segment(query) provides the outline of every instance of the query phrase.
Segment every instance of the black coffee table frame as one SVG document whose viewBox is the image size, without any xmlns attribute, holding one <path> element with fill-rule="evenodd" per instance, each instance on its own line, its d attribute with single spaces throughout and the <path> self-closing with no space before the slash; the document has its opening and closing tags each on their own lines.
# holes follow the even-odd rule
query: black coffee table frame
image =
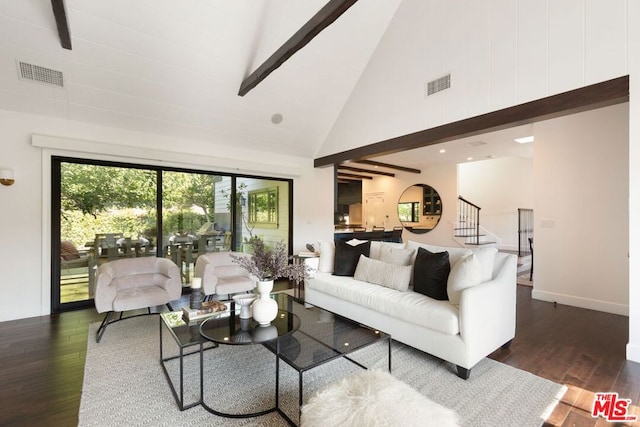
<svg viewBox="0 0 640 427">
<path fill-rule="evenodd" d="M 273 353 L 276 357 L 275 374 L 275 406 L 263 410 L 245 414 L 227 413 L 212 408 L 204 400 L 204 351 L 217 348 L 219 344 L 233 344 L 217 339 L 213 340 L 202 337 L 200 326 L 204 321 L 189 325 L 183 325 L 188 329 L 196 327 L 199 332 L 195 338 L 191 331 L 173 328 L 161 314 L 160 322 L 160 359 L 164 374 L 180 410 L 188 409 L 200 405 L 209 412 L 218 416 L 229 418 L 250 418 L 277 412 L 289 425 L 297 425 L 280 407 L 280 359 L 298 372 L 298 420 L 303 402 L 304 373 L 338 358 L 343 358 L 361 368 L 369 369 L 349 355 L 377 343 L 387 341 L 388 355 L 388 371 L 392 370 L 391 339 L 390 335 L 358 323 L 320 308 L 306 307 L 303 301 L 285 294 L 278 294 L 273 296 L 278 302 L 280 312 L 297 319 L 297 326 L 285 334 L 273 339 L 259 343 Z M 184 357 L 198 354 L 199 372 L 199 397 L 196 401 L 184 404 Z M 163 326 L 169 331 L 179 348 L 179 355 L 164 357 L 163 350 Z M 180 380 L 178 390 L 171 379 L 165 363 L 179 358 Z M 297 360 L 296 350 L 291 348 L 291 341 L 298 345 L 297 353 L 303 345 L 306 350 L 313 349 L 313 360 Z M 221 316 L 235 316 L 237 312 L 231 310 Z M 310 331 L 308 329 L 318 328 L 321 324 L 320 330 Z M 293 313 L 295 309 L 302 318 Z M 325 322 L 321 317 L 330 318 Z"/>
<path fill-rule="evenodd" d="M 231 317 L 210 318 L 200 324 L 200 334 L 204 339 L 212 342 L 217 345 L 244 345 L 259 344 L 263 345 L 274 344 L 276 360 L 275 371 L 275 402 L 273 407 L 250 413 L 227 413 L 214 409 L 205 402 L 204 395 L 204 367 L 203 352 L 200 352 L 200 405 L 209 412 L 218 416 L 229 418 L 251 418 L 277 412 L 286 420 L 291 423 L 286 415 L 281 409 L 279 403 L 279 388 L 280 340 L 298 330 L 300 326 L 300 319 L 296 315 L 285 310 L 278 310 L 277 318 L 267 327 L 273 328 L 274 336 L 270 337 L 260 336 L 265 330 L 254 321 L 249 319 L 238 319 L 240 311 L 230 312 Z M 215 324 L 219 322 L 220 326 L 209 329 L 209 323 Z M 235 336 L 234 332 L 244 332 L 241 339 Z M 243 323 L 246 328 L 242 329 Z"/>
<path fill-rule="evenodd" d="M 211 343 L 198 335 L 194 340 L 186 342 L 179 337 L 174 328 L 169 324 L 170 319 L 166 317 L 176 313 L 181 316 L 182 312 L 176 312 L 172 313 L 161 313 L 159 324 L 159 340 L 160 362 L 163 372 L 178 406 L 181 411 L 200 405 L 202 402 L 202 377 L 200 377 L 200 399 L 185 405 L 184 398 L 184 357 L 199 353 L 200 375 L 202 375 L 202 360 L 204 351 L 218 347 L 214 343 L 208 347 L 204 347 L 205 343 Z M 163 340 L 163 327 L 168 330 L 179 350 L 179 354 L 174 356 L 164 357 Z M 176 388 L 170 375 L 166 365 L 169 361 L 179 359 L 179 392 Z M 185 322 L 178 327 L 182 333 L 191 327 L 198 327 L 195 325 L 190 325 Z M 192 351 L 185 351 L 189 348 L 194 346 L 198 348 Z M 186 334 L 180 333 L 181 336 Z"/>
<path fill-rule="evenodd" d="M 329 344 L 320 337 L 304 331 L 305 322 L 303 318 L 301 328 L 291 336 L 309 341 L 313 345 L 327 352 L 324 356 L 320 355 L 317 361 L 307 364 L 296 362 L 295 357 L 291 357 L 287 348 L 283 349 L 279 348 L 280 343 L 274 348 L 272 341 L 263 345 L 276 354 L 288 365 L 298 372 L 298 420 L 300 418 L 303 399 L 304 373 L 338 358 L 343 358 L 361 368 L 366 369 L 369 368 L 348 355 L 373 345 L 387 340 L 388 370 L 391 373 L 392 367 L 391 335 L 387 334 L 325 310 L 319 307 L 304 308 L 306 312 L 316 310 L 324 315 L 330 314 L 341 325 L 351 325 L 344 331 L 347 335 L 354 332 L 366 335 L 361 340 L 360 344 L 352 345 L 348 342 L 344 343 L 342 349 L 338 348 L 337 343 Z M 304 302 L 294 297 L 281 294 L 277 296 L 280 306 L 296 303 L 304 306 Z M 289 424 L 296 425 L 294 421 L 282 411 L 278 411 Z M 335 335 L 331 337 L 335 340 L 340 331 L 334 331 Z M 279 377 L 279 368 L 277 372 Z"/>
</svg>

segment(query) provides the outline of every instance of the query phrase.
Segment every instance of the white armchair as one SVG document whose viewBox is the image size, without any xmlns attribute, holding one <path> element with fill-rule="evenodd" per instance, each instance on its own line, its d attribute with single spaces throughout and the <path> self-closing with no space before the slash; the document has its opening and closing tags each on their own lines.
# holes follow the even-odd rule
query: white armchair
<svg viewBox="0 0 640 427">
<path fill-rule="evenodd" d="M 126 258 L 108 262 L 98 267 L 95 280 L 96 286 L 94 299 L 96 310 L 100 313 L 107 312 L 103 321 L 96 334 L 96 341 L 99 342 L 109 324 L 122 319 L 122 312 L 154 306 L 167 305 L 171 311 L 169 302 L 180 299 L 182 288 L 179 268 L 168 259 L 153 257 L 143 257 L 141 258 Z M 120 318 L 115 320 L 109 320 L 114 312 L 121 312 Z"/>
<path fill-rule="evenodd" d="M 230 295 L 250 291 L 254 289 L 256 285 L 256 278 L 249 273 L 243 268 L 232 260 L 231 256 L 232 252 L 214 252 L 200 255 L 197 259 L 195 269 L 195 277 L 202 277 L 202 287 L 205 294 L 209 297 L 213 295 Z M 244 253 L 237 253 L 233 252 L 234 255 L 241 256 L 252 256 Z"/>
</svg>

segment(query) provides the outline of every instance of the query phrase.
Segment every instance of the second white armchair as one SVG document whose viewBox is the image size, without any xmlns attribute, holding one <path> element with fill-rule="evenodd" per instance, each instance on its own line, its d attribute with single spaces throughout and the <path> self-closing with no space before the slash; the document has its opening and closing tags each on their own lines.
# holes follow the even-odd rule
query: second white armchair
<svg viewBox="0 0 640 427">
<path fill-rule="evenodd" d="M 209 298 L 213 295 L 231 295 L 250 291 L 254 289 L 256 285 L 256 278 L 239 265 L 233 261 L 230 255 L 232 252 L 214 252 L 200 255 L 197 259 L 195 269 L 195 277 L 202 277 L 202 287 L 205 294 Z M 237 256 L 252 256 L 247 254 L 233 252 Z"/>
</svg>

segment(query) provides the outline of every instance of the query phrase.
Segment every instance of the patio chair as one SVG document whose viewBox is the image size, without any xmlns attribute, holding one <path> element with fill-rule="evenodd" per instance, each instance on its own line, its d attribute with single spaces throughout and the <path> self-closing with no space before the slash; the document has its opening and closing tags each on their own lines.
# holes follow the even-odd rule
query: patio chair
<svg viewBox="0 0 640 427">
<path fill-rule="evenodd" d="M 153 257 L 143 257 L 139 258 L 126 258 L 108 262 L 99 266 L 96 273 L 95 282 L 95 305 L 98 313 L 106 313 L 105 317 L 96 334 L 96 343 L 100 341 L 108 325 L 123 319 L 123 312 L 133 310 L 147 308 L 147 314 L 151 314 L 151 307 L 165 305 L 171 310 L 170 302 L 180 298 L 182 290 L 180 272 L 177 266 L 168 259 Z M 120 312 L 120 317 L 115 320 L 110 320 L 113 312 Z"/>
</svg>

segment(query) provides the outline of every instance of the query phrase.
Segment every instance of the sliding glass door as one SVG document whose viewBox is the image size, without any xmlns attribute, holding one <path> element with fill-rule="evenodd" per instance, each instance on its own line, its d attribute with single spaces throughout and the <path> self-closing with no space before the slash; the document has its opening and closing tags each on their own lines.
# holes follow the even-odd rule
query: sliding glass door
<svg viewBox="0 0 640 427">
<path fill-rule="evenodd" d="M 156 234 L 157 212 L 156 188 L 157 174 L 154 170 L 94 164 L 85 164 L 68 161 L 59 161 L 53 173 L 59 175 L 59 190 L 58 207 L 55 215 L 58 235 L 53 244 L 55 278 L 58 286 L 54 287 L 53 294 L 58 306 L 75 306 L 93 298 L 95 271 L 99 265 L 109 261 L 125 257 L 156 256 Z"/>
<path fill-rule="evenodd" d="M 195 262 L 198 256 L 204 253 L 218 251 L 229 251 L 231 246 L 232 225 L 229 212 L 230 206 L 222 201 L 216 198 L 216 189 L 220 187 L 228 188 L 231 177 L 183 172 L 163 171 L 162 176 L 162 242 L 165 256 L 170 257 L 181 269 L 183 286 L 189 286 L 194 273 Z"/>
<path fill-rule="evenodd" d="M 183 287 L 189 287 L 194 274 L 197 257 L 207 252 L 226 251 L 252 251 L 247 244 L 252 236 L 259 236 L 269 244 L 283 240 L 290 248 L 292 240 L 291 227 L 292 181 L 268 178 L 221 175 L 209 172 L 169 169 L 129 164 L 121 164 L 54 157 L 52 164 L 52 308 L 54 312 L 92 305 L 96 269 L 104 263 L 118 259 L 147 256 L 158 256 L 170 258 L 181 270 Z"/>
</svg>

